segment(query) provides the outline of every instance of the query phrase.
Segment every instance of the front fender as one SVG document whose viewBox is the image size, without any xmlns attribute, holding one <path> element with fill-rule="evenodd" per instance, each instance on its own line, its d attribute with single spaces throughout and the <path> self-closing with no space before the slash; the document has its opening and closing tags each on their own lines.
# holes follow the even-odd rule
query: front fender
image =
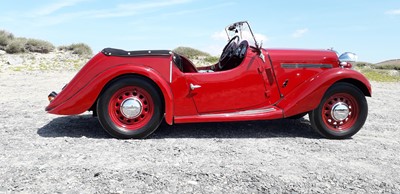
<svg viewBox="0 0 400 194">
<path fill-rule="evenodd" d="M 310 111 L 318 107 L 325 93 L 334 83 L 341 82 L 347 82 L 353 84 L 361 90 L 367 96 L 371 96 L 371 86 L 369 82 L 365 76 L 358 72 L 354 70 L 350 69 L 342 69 L 335 68 L 328 70 L 324 71 L 308 80 L 304 82 L 293 90 L 276 105 L 284 110 L 284 117 L 288 117 Z"/>
<path fill-rule="evenodd" d="M 165 110 L 165 119 L 168 124 L 172 124 L 173 120 L 173 95 L 170 87 L 166 80 L 162 78 L 160 74 L 152 68 L 141 65 L 121 64 L 123 65 L 118 65 L 112 66 L 99 73 L 92 78 L 82 87 L 78 89 L 76 93 L 69 95 L 71 97 L 64 97 L 64 99 L 58 99 L 58 97 L 62 97 L 67 95 L 61 95 L 57 96 L 56 101 L 62 103 L 56 103 L 59 104 L 53 107 L 51 103 L 46 109 L 49 113 L 55 114 L 66 115 L 71 115 L 83 113 L 83 112 L 88 110 L 95 102 L 103 88 L 108 83 L 115 78 L 122 75 L 133 74 L 141 75 L 146 77 L 152 80 L 159 88 L 162 93 L 164 98 Z M 69 85 L 74 85 L 74 83 L 70 83 Z M 66 90 L 69 88 L 64 88 Z M 67 92 L 69 91 L 62 91 Z"/>
</svg>

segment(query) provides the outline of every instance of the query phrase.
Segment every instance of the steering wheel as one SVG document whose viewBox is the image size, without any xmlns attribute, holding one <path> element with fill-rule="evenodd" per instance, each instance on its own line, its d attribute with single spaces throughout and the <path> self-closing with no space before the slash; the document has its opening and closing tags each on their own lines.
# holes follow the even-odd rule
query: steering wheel
<svg viewBox="0 0 400 194">
<path fill-rule="evenodd" d="M 233 55 L 239 59 L 243 59 L 245 57 L 248 47 L 249 43 L 247 42 L 249 41 L 243 40 L 237 47 Z"/>
<path fill-rule="evenodd" d="M 237 43 L 239 40 L 239 36 L 236 35 L 230 40 L 224 48 L 223 50 L 220 58 L 218 64 L 219 69 L 222 70 L 225 65 L 226 65 L 229 60 L 233 55 L 235 50 L 236 50 L 237 46 L 238 46 Z M 237 41 L 236 42 L 233 40 L 237 39 Z"/>
</svg>

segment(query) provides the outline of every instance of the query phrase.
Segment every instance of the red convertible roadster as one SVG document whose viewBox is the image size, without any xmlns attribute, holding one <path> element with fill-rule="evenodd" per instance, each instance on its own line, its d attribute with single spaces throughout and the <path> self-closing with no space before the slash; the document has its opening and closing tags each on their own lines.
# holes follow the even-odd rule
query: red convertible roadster
<svg viewBox="0 0 400 194">
<path fill-rule="evenodd" d="M 351 61 L 356 57 L 353 53 L 345 53 L 339 56 L 334 50 L 264 49 L 256 40 L 248 22 L 237 22 L 225 28 L 229 40 L 224 49 L 217 63 L 206 67 L 196 67 L 188 58 L 168 50 L 127 51 L 110 48 L 106 48 L 92 58 L 63 89 L 59 94 L 52 92 L 48 97 L 51 103 L 46 107 L 46 111 L 53 114 L 68 115 L 80 114 L 88 110 L 97 116 L 104 129 L 112 136 L 118 138 L 145 138 L 155 131 L 163 120 L 168 124 L 198 122 L 219 122 L 280 119 L 285 118 L 300 118 L 308 113 L 312 127 L 324 137 L 338 139 L 349 138 L 359 131 L 365 123 L 369 111 L 365 96 L 371 96 L 371 87 L 369 81 L 360 73 L 352 69 Z"/>
</svg>

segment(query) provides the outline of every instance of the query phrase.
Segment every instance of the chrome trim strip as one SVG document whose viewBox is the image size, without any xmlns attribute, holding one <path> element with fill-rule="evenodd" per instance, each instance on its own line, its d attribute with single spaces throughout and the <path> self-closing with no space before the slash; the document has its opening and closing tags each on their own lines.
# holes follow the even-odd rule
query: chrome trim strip
<svg viewBox="0 0 400 194">
<path fill-rule="evenodd" d="M 293 69 L 294 68 L 332 68 L 332 65 L 330 64 L 296 64 L 282 63 L 281 66 L 283 68 Z"/>
<path fill-rule="evenodd" d="M 273 108 L 261 108 L 263 109 L 258 109 L 242 111 L 230 113 L 225 113 L 209 114 L 205 114 L 200 116 L 213 117 L 221 116 L 228 117 L 238 115 L 246 115 L 259 114 L 271 112 L 277 109 Z"/>
<path fill-rule="evenodd" d="M 172 59 L 170 62 L 170 83 L 172 83 Z"/>
</svg>

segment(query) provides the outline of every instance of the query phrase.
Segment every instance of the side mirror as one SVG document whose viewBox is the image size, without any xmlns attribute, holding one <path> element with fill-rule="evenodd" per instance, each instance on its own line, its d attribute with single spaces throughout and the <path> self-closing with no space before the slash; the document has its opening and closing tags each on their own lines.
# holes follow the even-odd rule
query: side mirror
<svg viewBox="0 0 400 194">
<path fill-rule="evenodd" d="M 358 58 L 356 54 L 350 52 L 346 52 L 342 54 L 339 57 L 339 61 L 342 62 L 356 62 Z"/>
</svg>

